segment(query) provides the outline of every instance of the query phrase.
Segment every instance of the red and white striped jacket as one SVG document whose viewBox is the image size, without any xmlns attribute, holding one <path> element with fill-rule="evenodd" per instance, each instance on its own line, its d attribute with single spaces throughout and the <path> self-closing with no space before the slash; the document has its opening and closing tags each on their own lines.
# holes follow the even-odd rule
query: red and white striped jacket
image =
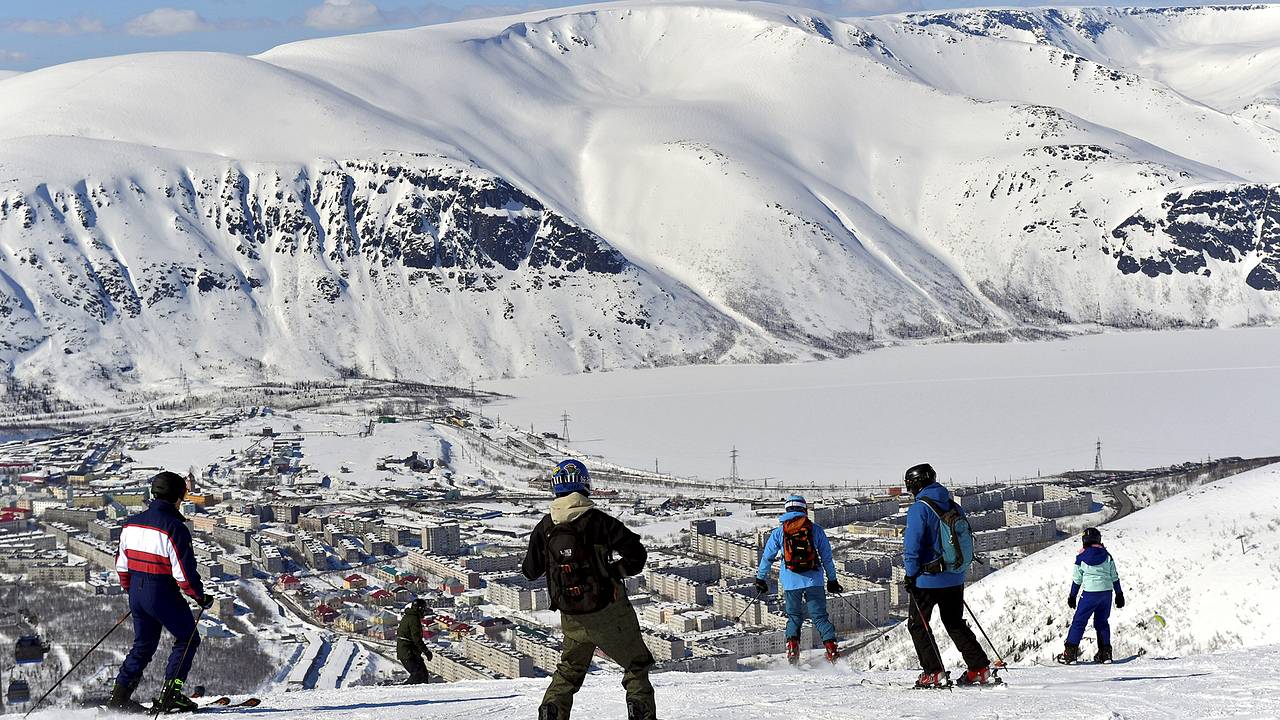
<svg viewBox="0 0 1280 720">
<path fill-rule="evenodd" d="M 176 506 L 166 501 L 154 500 L 148 509 L 127 519 L 122 530 L 116 562 L 116 567 L 122 587 L 128 590 L 131 575 L 138 573 L 157 576 L 172 577 L 182 591 L 198 601 L 203 595 L 203 587 L 196 567 L 190 532 Z"/>
</svg>

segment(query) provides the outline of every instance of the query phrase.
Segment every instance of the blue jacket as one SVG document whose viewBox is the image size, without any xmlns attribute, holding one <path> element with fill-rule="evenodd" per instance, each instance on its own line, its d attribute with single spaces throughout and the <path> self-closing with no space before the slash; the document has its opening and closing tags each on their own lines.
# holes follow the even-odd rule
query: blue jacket
<svg viewBox="0 0 1280 720">
<path fill-rule="evenodd" d="M 185 524 L 185 520 L 173 503 L 161 500 L 153 500 L 148 509 L 127 519 L 121 533 L 116 567 L 121 585 L 128 591 L 131 577 L 138 574 L 173 580 L 181 591 L 198 600 L 204 595 L 203 587 L 196 565 L 190 530 Z"/>
<path fill-rule="evenodd" d="M 1101 545 L 1093 545 L 1082 548 L 1077 555 L 1074 563 L 1073 580 L 1071 596 L 1075 598 L 1083 585 L 1084 592 L 1104 592 L 1113 591 L 1118 594 L 1122 593 L 1118 573 L 1113 560 L 1108 551 Z"/>
<path fill-rule="evenodd" d="M 780 525 L 774 529 L 765 545 L 757 573 L 758 579 L 766 579 L 773 564 L 782 552 L 784 532 L 781 524 L 796 518 L 804 517 L 805 513 L 793 512 L 783 514 L 779 519 Z M 818 569 L 805 573 L 796 573 L 786 568 L 785 560 L 780 567 L 780 585 L 784 591 L 824 586 L 823 569 Z M 813 528 L 813 540 L 821 565 L 825 569 L 826 579 L 836 580 L 836 570 L 829 541 L 823 529 L 814 523 Z"/>
<path fill-rule="evenodd" d="M 953 502 L 950 492 L 942 485 L 936 482 L 921 490 L 916 500 L 907 511 L 907 522 L 903 539 L 903 564 L 906 577 L 916 577 L 916 585 L 921 588 L 944 588 L 963 585 L 965 581 L 965 572 L 922 573 L 922 567 L 939 558 L 939 520 L 936 514 L 918 498 L 925 497 L 936 502 L 944 511 Z"/>
</svg>

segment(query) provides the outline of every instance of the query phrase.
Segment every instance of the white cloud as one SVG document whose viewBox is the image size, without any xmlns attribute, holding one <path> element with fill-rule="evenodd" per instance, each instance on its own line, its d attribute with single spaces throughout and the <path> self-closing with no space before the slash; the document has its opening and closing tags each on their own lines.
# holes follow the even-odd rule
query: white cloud
<svg viewBox="0 0 1280 720">
<path fill-rule="evenodd" d="M 124 29 L 128 34 L 138 36 L 164 36 L 212 30 L 213 26 L 205 20 L 194 10 L 162 7 L 136 17 L 124 24 Z"/>
<path fill-rule="evenodd" d="M 0 22 L 0 29 L 9 32 L 28 34 L 51 35 L 74 35 L 104 32 L 107 26 L 99 19 L 82 16 L 68 20 L 16 19 Z"/>
<path fill-rule="evenodd" d="M 385 21 L 385 17 L 381 10 L 370 0 L 325 0 L 321 5 L 310 8 L 306 11 L 304 23 L 309 27 L 324 30 L 335 30 L 359 28 L 379 24 Z"/>
<path fill-rule="evenodd" d="M 21 62 L 25 60 L 30 56 L 27 53 L 19 51 L 0 49 L 0 62 Z"/>
</svg>

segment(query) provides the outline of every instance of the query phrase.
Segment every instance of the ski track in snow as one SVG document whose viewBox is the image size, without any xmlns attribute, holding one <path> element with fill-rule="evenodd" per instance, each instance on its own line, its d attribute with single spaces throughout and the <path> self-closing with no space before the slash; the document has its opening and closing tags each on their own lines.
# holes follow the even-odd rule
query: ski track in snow
<svg viewBox="0 0 1280 720">
<path fill-rule="evenodd" d="M 1159 718 L 1272 718 L 1280 716 L 1280 647 L 1166 660 L 1144 658 L 1125 665 L 1015 668 L 1005 672 L 1006 686 L 921 692 L 911 689 L 913 671 L 857 672 L 843 662 L 834 667 L 809 670 L 782 669 L 728 674 L 662 674 L 653 676 L 662 720 L 780 720 L 803 716 L 827 716 L 849 720 L 880 718 L 1035 718 L 1039 720 L 1141 720 Z M 441 718 L 534 717 L 547 679 L 494 682 L 471 682 L 421 687 L 369 687 L 288 693 L 266 698 L 259 708 L 218 711 L 212 714 L 307 720 L 426 720 Z M 590 676 L 575 703 L 574 718 L 622 718 L 625 713 L 619 675 L 597 674 Z M 95 712 L 54 709 L 32 715 L 43 720 L 93 718 Z"/>
</svg>

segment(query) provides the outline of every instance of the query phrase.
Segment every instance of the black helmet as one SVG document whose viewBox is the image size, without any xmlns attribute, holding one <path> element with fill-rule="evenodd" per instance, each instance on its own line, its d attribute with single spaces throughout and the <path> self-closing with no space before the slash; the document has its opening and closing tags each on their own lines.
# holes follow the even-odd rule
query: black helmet
<svg viewBox="0 0 1280 720">
<path fill-rule="evenodd" d="M 186 496 L 187 489 L 185 477 L 169 471 L 162 471 L 151 478 L 151 494 L 155 498 L 175 503 L 181 502 Z"/>
<path fill-rule="evenodd" d="M 917 494 L 926 487 L 936 482 L 937 474 L 930 464 L 923 463 L 910 467 L 905 473 L 904 479 L 907 490 L 913 495 Z"/>
<path fill-rule="evenodd" d="M 1095 527 L 1089 527 L 1083 531 L 1081 537 L 1083 546 L 1088 546 L 1097 544 L 1101 544 L 1102 540 L 1101 534 L 1099 529 Z"/>
<path fill-rule="evenodd" d="M 426 601 L 421 598 L 415 598 L 410 604 L 408 609 L 419 613 L 423 613 L 427 606 Z"/>
</svg>

